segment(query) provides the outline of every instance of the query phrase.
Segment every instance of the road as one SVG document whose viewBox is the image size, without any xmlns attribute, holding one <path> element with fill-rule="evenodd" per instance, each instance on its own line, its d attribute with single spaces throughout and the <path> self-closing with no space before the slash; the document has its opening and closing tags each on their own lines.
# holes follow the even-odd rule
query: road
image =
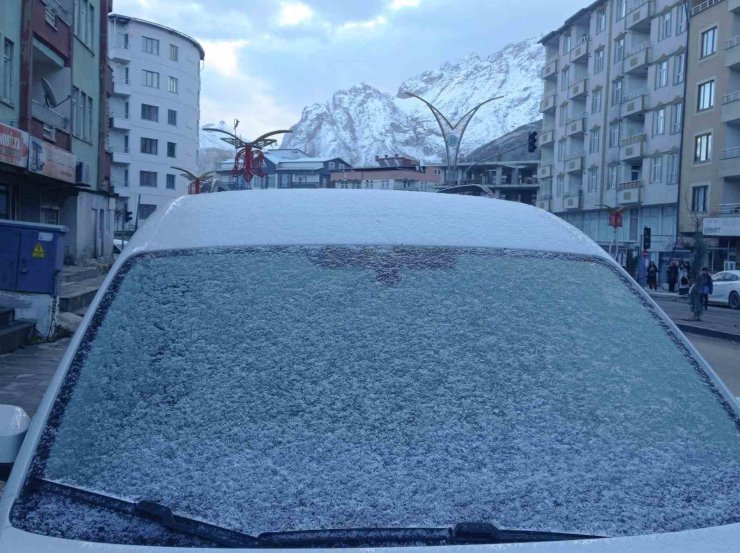
<svg viewBox="0 0 740 553">
<path fill-rule="evenodd" d="M 726 385 L 734 396 L 740 397 L 740 342 L 736 342 L 692 334 L 686 334 L 693 345 L 711 366 Z"/>
</svg>

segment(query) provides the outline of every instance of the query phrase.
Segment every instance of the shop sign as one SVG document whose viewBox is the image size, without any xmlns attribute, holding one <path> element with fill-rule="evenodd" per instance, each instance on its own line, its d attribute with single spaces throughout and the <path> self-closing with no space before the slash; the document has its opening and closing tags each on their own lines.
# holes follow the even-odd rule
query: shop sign
<svg viewBox="0 0 740 553">
<path fill-rule="evenodd" d="M 717 236 L 740 237 L 740 216 L 732 216 L 730 217 L 721 217 L 705 218 L 703 221 L 703 232 L 704 236 Z"/>
<path fill-rule="evenodd" d="M 25 132 L 13 127 L 0 123 L 0 162 L 25 168 L 27 163 L 29 148 L 29 135 Z"/>
<path fill-rule="evenodd" d="M 75 171 L 76 157 L 69 152 L 47 143 L 35 137 L 31 136 L 29 139 L 28 170 L 32 172 L 40 174 L 59 180 L 71 183 L 75 183 Z"/>
</svg>

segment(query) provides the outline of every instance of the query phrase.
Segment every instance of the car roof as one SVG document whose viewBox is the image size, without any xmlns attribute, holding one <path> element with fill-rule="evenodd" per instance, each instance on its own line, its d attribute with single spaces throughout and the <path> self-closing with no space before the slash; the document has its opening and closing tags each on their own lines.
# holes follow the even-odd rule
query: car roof
<svg viewBox="0 0 740 553">
<path fill-rule="evenodd" d="M 303 189 L 238 191 L 184 196 L 157 210 L 135 234 L 121 260 L 141 252 L 161 250 L 264 245 L 407 245 L 463 247 L 488 247 L 547 251 L 598 256 L 609 260 L 607 253 L 580 231 L 548 212 L 522 203 L 487 198 L 418 192 L 365 190 Z"/>
</svg>

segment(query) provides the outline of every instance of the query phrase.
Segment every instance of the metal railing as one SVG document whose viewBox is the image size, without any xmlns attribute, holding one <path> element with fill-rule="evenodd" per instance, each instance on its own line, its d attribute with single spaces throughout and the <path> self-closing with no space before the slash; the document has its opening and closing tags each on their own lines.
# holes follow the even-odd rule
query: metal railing
<svg viewBox="0 0 740 553">
<path fill-rule="evenodd" d="M 632 3 L 629 7 L 627 12 L 628 14 L 638 9 L 649 2 L 651 0 L 636 0 L 636 1 Z"/>
<path fill-rule="evenodd" d="M 575 159 L 581 158 L 585 156 L 585 151 L 577 151 L 579 152 L 574 152 L 569 154 L 565 156 L 565 161 L 569 161 Z"/>
<path fill-rule="evenodd" d="M 734 102 L 740 100 L 740 91 L 735 91 L 730 93 L 723 96 L 722 99 L 722 104 L 726 104 Z"/>
<path fill-rule="evenodd" d="M 725 50 L 730 49 L 740 44 L 740 35 L 737 35 L 727 40 Z"/>
<path fill-rule="evenodd" d="M 642 88 L 622 96 L 621 103 L 626 103 L 647 94 L 647 88 Z"/>
<path fill-rule="evenodd" d="M 565 199 L 566 198 L 571 197 L 577 197 L 581 195 L 582 193 L 582 188 L 578 188 L 578 189 L 566 191 L 564 194 Z"/>
<path fill-rule="evenodd" d="M 732 147 L 723 149 L 721 153 L 721 159 L 730 159 L 740 157 L 740 146 L 735 146 L 737 147 Z"/>
<path fill-rule="evenodd" d="M 551 199 L 552 199 L 552 194 L 548 193 L 543 193 L 545 194 L 540 194 L 536 196 L 536 201 L 547 201 Z"/>
<path fill-rule="evenodd" d="M 631 181 L 619 182 L 617 185 L 617 191 L 639 188 L 643 185 L 641 180 L 633 180 Z"/>
<path fill-rule="evenodd" d="M 620 141 L 620 146 L 625 147 L 623 146 L 628 146 L 632 144 L 639 143 L 644 141 L 646 137 L 645 132 L 640 134 L 631 136 L 625 138 Z"/>
<path fill-rule="evenodd" d="M 740 215 L 740 203 L 729 203 L 727 204 L 719 204 L 715 214 L 718 215 L 733 216 Z"/>
<path fill-rule="evenodd" d="M 648 40 L 641 43 L 637 46 L 632 48 L 624 57 L 626 59 L 635 55 L 649 48 L 652 42 Z"/>
<path fill-rule="evenodd" d="M 69 119 L 62 114 L 36 100 L 32 100 L 32 116 L 43 123 L 60 130 L 69 132 Z"/>
<path fill-rule="evenodd" d="M 697 5 L 690 10 L 690 16 L 692 17 L 713 6 L 717 4 L 723 0 L 706 0 Z"/>
</svg>

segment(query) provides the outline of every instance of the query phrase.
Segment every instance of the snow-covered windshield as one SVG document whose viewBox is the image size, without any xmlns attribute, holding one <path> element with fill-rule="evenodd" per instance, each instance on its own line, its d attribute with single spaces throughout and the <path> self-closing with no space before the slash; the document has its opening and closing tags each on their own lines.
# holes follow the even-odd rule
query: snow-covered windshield
<svg viewBox="0 0 740 553">
<path fill-rule="evenodd" d="M 737 420 L 695 361 L 621 276 L 602 261 L 560 255 L 449 248 L 287 247 L 166 253 L 135 258 L 112 289 L 97 322 L 78 353 L 33 469 L 44 477 L 123 498 L 161 502 L 178 513 L 253 534 L 265 531 L 362 527 L 444 526 L 463 521 L 490 521 L 501 527 L 614 535 L 674 531 L 740 521 L 740 443 Z M 15 504 L 13 524 L 38 532 L 112 542 L 159 543 L 151 529 L 103 510 L 50 495 L 26 494 Z"/>
</svg>

